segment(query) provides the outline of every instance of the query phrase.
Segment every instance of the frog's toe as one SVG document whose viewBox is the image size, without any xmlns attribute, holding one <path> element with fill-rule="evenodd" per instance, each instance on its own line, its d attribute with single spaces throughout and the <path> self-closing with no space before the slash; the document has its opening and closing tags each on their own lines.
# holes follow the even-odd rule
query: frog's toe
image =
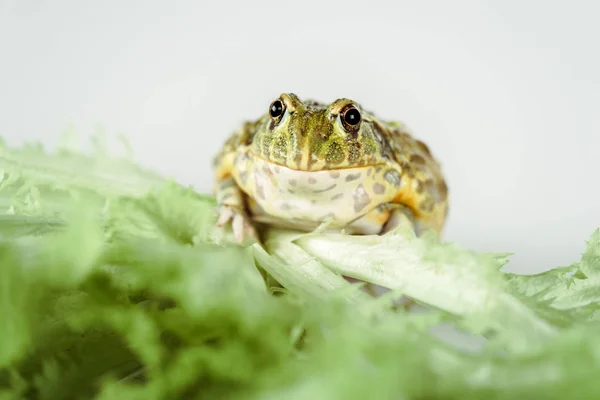
<svg viewBox="0 0 600 400">
<path fill-rule="evenodd" d="M 242 211 L 230 206 L 224 205 L 219 207 L 219 216 L 217 220 L 217 226 L 222 227 L 231 221 L 231 223 L 235 239 L 240 243 L 247 237 L 257 238 L 257 233 L 252 223 L 246 214 Z"/>
<path fill-rule="evenodd" d="M 256 232 L 254 227 L 246 215 L 240 213 L 236 213 L 233 219 L 232 225 L 234 236 L 237 241 L 241 243 L 245 237 L 257 238 Z"/>
<path fill-rule="evenodd" d="M 219 209 L 219 214 L 216 225 L 219 227 L 222 227 L 230 221 L 233 217 L 235 213 L 233 209 L 231 207 L 227 206 L 220 206 Z"/>
</svg>

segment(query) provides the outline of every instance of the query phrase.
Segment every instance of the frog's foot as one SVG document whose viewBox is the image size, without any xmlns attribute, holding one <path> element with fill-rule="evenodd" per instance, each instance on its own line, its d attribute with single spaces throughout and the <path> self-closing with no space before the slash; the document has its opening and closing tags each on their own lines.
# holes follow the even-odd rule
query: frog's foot
<svg viewBox="0 0 600 400">
<path fill-rule="evenodd" d="M 382 235 L 391 231 L 401 226 L 409 226 L 415 231 L 416 235 L 420 235 L 420 226 L 417 222 L 413 213 L 409 208 L 403 205 L 394 203 L 389 206 L 393 208 L 387 221 L 384 225 L 380 233 Z"/>
<path fill-rule="evenodd" d="M 233 231 L 235 239 L 240 243 L 243 242 L 245 237 L 258 238 L 256 230 L 246 213 L 236 207 L 228 205 L 220 205 L 218 209 L 219 215 L 217 222 L 217 227 L 222 227 L 226 224 L 231 221 Z"/>
</svg>

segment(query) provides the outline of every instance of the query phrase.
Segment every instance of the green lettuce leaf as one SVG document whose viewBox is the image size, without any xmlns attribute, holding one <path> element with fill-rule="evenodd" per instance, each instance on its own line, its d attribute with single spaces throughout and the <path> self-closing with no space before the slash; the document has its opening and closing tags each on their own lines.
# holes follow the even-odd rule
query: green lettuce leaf
<svg viewBox="0 0 600 400">
<path fill-rule="evenodd" d="M 592 233 L 580 262 L 531 276 L 502 272 L 507 254 L 478 254 L 429 234 L 419 237 L 401 228 L 384 236 L 352 236 L 318 231 L 307 233 L 268 228 L 263 242 L 241 247 L 233 240 L 230 229 L 217 229 L 214 199 L 138 166 L 131 158 L 108 155 L 104 141 L 97 139 L 92 155 L 85 155 L 66 145 L 53 154 L 35 146 L 0 148 L 0 398 L 69 399 L 73 398 L 128 399 L 224 398 L 247 399 L 289 398 L 520 399 L 599 398 L 600 342 L 597 308 L 600 288 L 600 232 Z M 379 297 L 371 297 L 362 285 L 348 282 L 347 276 L 391 290 Z M 410 312 L 397 305 L 401 295 L 420 304 Z M 469 347 L 452 339 L 450 331 L 467 339 Z"/>
</svg>

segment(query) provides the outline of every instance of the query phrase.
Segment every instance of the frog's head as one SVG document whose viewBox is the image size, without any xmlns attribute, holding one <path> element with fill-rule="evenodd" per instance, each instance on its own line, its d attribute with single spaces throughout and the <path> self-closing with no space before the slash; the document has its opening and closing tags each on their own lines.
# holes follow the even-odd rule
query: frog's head
<svg viewBox="0 0 600 400">
<path fill-rule="evenodd" d="M 335 101 L 328 105 L 309 100 L 302 101 L 292 93 L 284 93 L 272 102 L 267 112 L 257 123 L 255 134 L 252 140 L 252 152 L 263 159 L 298 170 L 312 171 L 347 168 L 381 164 L 387 160 L 388 146 L 380 132 L 379 125 L 373 116 L 351 100 L 343 98 Z"/>
</svg>

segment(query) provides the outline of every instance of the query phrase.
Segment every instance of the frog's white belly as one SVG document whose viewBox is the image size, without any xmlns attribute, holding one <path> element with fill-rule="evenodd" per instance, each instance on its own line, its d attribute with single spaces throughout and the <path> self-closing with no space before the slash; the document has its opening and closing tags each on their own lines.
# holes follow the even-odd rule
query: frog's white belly
<svg viewBox="0 0 600 400">
<path fill-rule="evenodd" d="M 332 228 L 353 227 L 364 233 L 378 233 L 388 211 L 379 206 L 388 202 L 394 197 L 394 189 L 382 184 L 385 170 L 382 166 L 372 166 L 324 171 L 300 171 L 277 165 L 249 155 L 238 157 L 234 174 L 234 178 L 242 189 L 250 196 L 249 206 L 255 220 L 283 226 L 311 229 L 324 222 L 330 222 Z M 382 214 L 375 224 L 372 218 L 361 223 L 363 215 Z"/>
</svg>

